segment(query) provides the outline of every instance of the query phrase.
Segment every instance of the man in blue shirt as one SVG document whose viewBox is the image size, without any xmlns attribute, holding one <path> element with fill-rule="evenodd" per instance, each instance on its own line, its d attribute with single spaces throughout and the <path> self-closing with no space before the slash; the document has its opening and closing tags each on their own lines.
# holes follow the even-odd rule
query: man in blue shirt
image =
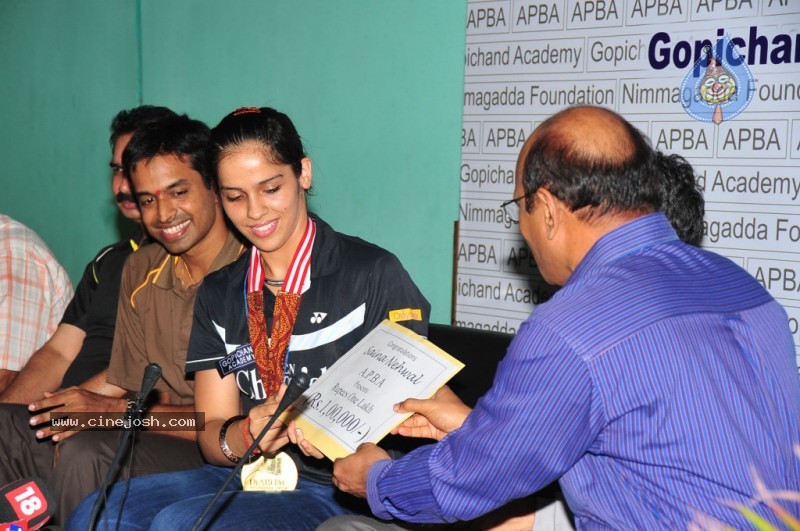
<svg viewBox="0 0 800 531">
<path fill-rule="evenodd" d="M 579 529 L 642 529 L 685 528 L 692 523 L 716 521 L 739 529 L 750 526 L 736 506 L 745 506 L 771 523 L 780 521 L 758 493 L 758 481 L 769 491 L 800 490 L 800 463 L 792 448 L 800 442 L 800 390 L 787 314 L 756 280 L 730 260 L 682 242 L 659 209 L 659 177 L 654 153 L 638 130 L 613 112 L 595 107 L 575 107 L 553 116 L 534 131 L 519 155 L 514 202 L 520 205 L 519 226 L 545 280 L 564 287 L 548 302 L 537 307 L 520 328 L 498 370 L 493 387 L 469 413 L 449 392 L 431 401 L 406 401 L 400 408 L 425 413 L 407 424 L 439 429 L 440 443 L 421 448 L 394 462 L 375 445 L 364 445 L 354 454 L 336 462 L 334 484 L 346 492 L 366 497 L 376 516 L 418 522 L 448 522 L 471 519 L 558 480 Z M 789 514 L 800 515 L 800 503 L 780 502 Z"/>
</svg>

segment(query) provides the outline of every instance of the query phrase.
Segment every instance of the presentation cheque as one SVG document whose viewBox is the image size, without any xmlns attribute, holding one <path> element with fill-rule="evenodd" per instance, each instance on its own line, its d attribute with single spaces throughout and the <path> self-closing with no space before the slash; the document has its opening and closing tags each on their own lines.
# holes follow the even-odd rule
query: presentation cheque
<svg viewBox="0 0 800 531">
<path fill-rule="evenodd" d="M 429 398 L 462 368 L 463 364 L 421 336 L 386 319 L 326 371 L 295 403 L 286 420 L 294 419 L 303 431 L 305 437 L 331 460 L 353 453 L 362 442 L 377 443 L 409 415 L 394 413 L 393 405 L 408 398 Z"/>
</svg>

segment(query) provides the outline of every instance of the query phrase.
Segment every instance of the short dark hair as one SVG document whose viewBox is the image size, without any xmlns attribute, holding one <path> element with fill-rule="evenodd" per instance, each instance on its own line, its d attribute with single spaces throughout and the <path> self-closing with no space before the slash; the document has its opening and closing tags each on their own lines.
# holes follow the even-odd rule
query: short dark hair
<svg viewBox="0 0 800 531">
<path fill-rule="evenodd" d="M 596 140 L 576 134 L 568 125 L 572 116 L 561 114 L 575 109 L 570 109 L 551 117 L 538 127 L 535 138 L 524 161 L 522 181 L 526 196 L 526 209 L 530 212 L 534 192 L 543 187 L 549 191 L 582 219 L 587 220 L 610 213 L 629 211 L 654 211 L 660 203 L 659 188 L 652 171 L 652 149 L 644 135 L 620 116 L 605 109 L 593 108 L 601 113 L 605 113 L 608 123 L 619 137 L 619 150 L 599 152 L 590 148 Z M 575 120 L 581 120 L 576 112 Z"/>
<path fill-rule="evenodd" d="M 110 145 L 113 150 L 118 139 L 122 136 L 134 132 L 142 126 L 163 119 L 178 116 L 175 112 L 164 106 L 142 105 L 128 110 L 121 110 L 113 119 L 110 126 Z"/>
<path fill-rule="evenodd" d="M 208 163 L 213 184 L 218 187 L 217 167 L 220 161 L 230 152 L 249 142 L 259 145 L 268 159 L 277 164 L 288 164 L 298 177 L 302 170 L 302 160 L 306 155 L 301 139 L 293 123 L 287 115 L 269 107 L 244 107 L 236 110 L 224 117 L 211 132 L 208 151 Z"/>
<path fill-rule="evenodd" d="M 200 121 L 192 119 L 184 114 L 145 124 L 136 130 L 123 153 L 122 160 L 124 173 L 129 179 L 139 162 L 146 161 L 160 155 L 174 155 L 180 158 L 185 158 L 201 176 L 206 187 L 211 188 L 205 153 L 210 131 L 207 125 Z"/>
<path fill-rule="evenodd" d="M 658 208 L 666 215 L 681 240 L 692 245 L 699 246 L 703 237 L 704 197 L 697 184 L 695 171 L 689 162 L 683 157 L 677 154 L 667 155 L 657 150 L 654 159 L 654 170 L 660 179 L 660 188 L 661 202 Z"/>
</svg>

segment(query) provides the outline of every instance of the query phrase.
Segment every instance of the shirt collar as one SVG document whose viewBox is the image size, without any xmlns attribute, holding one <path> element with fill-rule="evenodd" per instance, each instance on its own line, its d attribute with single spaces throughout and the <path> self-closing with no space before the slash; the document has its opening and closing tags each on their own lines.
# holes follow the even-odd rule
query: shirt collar
<svg viewBox="0 0 800 531">
<path fill-rule="evenodd" d="M 657 212 L 640 217 L 628 222 L 604 235 L 594 244 L 578 265 L 565 285 L 578 281 L 584 276 L 598 267 L 608 264 L 628 254 L 640 251 L 653 245 L 679 239 L 673 228 L 663 213 Z"/>
<path fill-rule="evenodd" d="M 224 245 L 214 260 L 206 275 L 211 273 L 236 260 L 245 248 L 233 232 L 228 231 Z M 155 285 L 161 288 L 169 290 L 182 285 L 175 277 L 174 271 L 175 255 L 168 255 L 163 268 L 154 281 Z"/>
<path fill-rule="evenodd" d="M 309 216 L 315 220 L 317 227 L 317 231 L 314 245 L 312 249 L 311 272 L 311 278 L 314 279 L 328 275 L 338 270 L 341 266 L 341 256 L 339 248 L 339 243 L 332 228 L 323 220 L 315 214 L 309 212 Z"/>
</svg>

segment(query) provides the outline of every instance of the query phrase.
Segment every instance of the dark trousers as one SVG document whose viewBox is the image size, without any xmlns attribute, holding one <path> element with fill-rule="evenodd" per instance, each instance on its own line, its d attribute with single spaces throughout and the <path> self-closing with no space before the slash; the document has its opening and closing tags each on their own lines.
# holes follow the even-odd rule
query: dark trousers
<svg viewBox="0 0 800 531">
<path fill-rule="evenodd" d="M 21 478 L 38 477 L 45 482 L 57 500 L 57 516 L 53 523 L 63 525 L 79 502 L 102 485 L 115 452 L 119 445 L 121 431 L 85 431 L 73 436 L 58 444 L 36 440 L 34 431 L 29 424 L 30 415 L 26 405 L 0 404 L 0 486 Z M 197 468 L 205 464 L 196 441 L 156 433 L 138 432 L 135 436 L 133 460 L 128 460 L 129 452 L 119 467 L 114 479 L 118 480 L 164 472 Z"/>
</svg>

